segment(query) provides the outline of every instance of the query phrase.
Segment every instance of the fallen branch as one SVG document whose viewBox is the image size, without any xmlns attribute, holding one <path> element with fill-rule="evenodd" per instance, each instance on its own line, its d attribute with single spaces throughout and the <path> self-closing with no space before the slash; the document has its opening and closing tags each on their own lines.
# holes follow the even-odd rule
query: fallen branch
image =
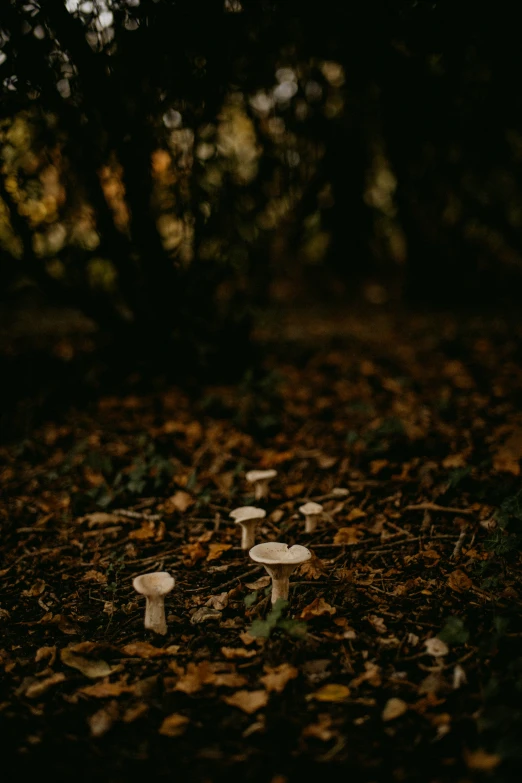
<svg viewBox="0 0 522 783">
<path fill-rule="evenodd" d="M 401 510 L 406 511 L 419 510 L 436 511 L 448 513 L 463 514 L 471 514 L 474 512 L 470 509 L 465 509 L 443 506 L 429 502 L 424 502 L 417 504 L 411 504 L 406 506 Z"/>
</svg>

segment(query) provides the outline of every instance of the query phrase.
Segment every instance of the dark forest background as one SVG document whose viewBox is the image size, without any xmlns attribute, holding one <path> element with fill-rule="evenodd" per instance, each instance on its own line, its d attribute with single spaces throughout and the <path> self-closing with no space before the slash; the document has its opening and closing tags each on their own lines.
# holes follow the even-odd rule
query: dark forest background
<svg viewBox="0 0 522 783">
<path fill-rule="evenodd" d="M 306 4 L 289 0 L 3 0 L 0 10 L 0 283 L 3 308 L 28 308 L 27 297 L 82 313 L 125 354 L 163 357 L 175 344 L 187 360 L 213 371 L 232 363 L 241 367 L 250 353 L 248 334 L 254 314 L 273 303 L 297 300 L 351 302 L 360 297 L 374 306 L 399 301 L 417 305 L 458 306 L 518 300 L 522 275 L 522 95 L 519 88 L 522 54 L 514 8 L 509 4 L 375 0 L 354 5 L 333 0 Z"/>
</svg>

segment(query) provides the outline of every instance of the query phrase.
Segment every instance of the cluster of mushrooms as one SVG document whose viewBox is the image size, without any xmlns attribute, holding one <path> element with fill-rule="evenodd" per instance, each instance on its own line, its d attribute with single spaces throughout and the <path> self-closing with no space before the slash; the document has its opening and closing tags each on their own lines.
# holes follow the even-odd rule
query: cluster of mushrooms
<svg viewBox="0 0 522 783">
<path fill-rule="evenodd" d="M 279 599 L 287 600 L 289 593 L 289 578 L 296 567 L 311 558 L 311 553 L 305 546 L 295 545 L 289 548 L 287 544 L 278 542 L 271 542 L 255 545 L 255 534 L 258 521 L 266 516 L 266 510 L 253 506 L 244 506 L 231 511 L 230 516 L 242 529 L 241 548 L 248 551 L 252 560 L 263 565 L 271 578 L 272 582 L 271 600 L 273 605 Z M 174 588 L 175 580 L 168 572 L 155 572 L 138 576 L 133 581 L 134 590 L 146 597 L 146 603 L 144 627 L 160 635 L 166 635 L 167 629 L 164 601 L 166 595 Z M 277 470 L 250 470 L 246 475 L 247 481 L 253 484 L 255 500 L 263 500 L 267 495 L 270 481 L 277 475 Z M 299 508 L 305 519 L 305 533 L 311 533 L 315 530 L 323 509 L 319 503 L 308 502 Z"/>
</svg>

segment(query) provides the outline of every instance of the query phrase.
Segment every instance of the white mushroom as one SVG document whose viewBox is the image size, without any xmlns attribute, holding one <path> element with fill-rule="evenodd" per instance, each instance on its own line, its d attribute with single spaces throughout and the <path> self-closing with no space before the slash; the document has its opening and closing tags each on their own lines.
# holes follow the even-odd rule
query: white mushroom
<svg viewBox="0 0 522 783">
<path fill-rule="evenodd" d="M 269 482 L 277 475 L 277 471 L 273 469 L 269 470 L 253 470 L 246 473 L 246 480 L 250 483 L 254 483 L 254 492 L 256 500 L 261 500 L 267 496 Z"/>
<path fill-rule="evenodd" d="M 255 543 L 255 532 L 257 520 L 264 518 L 267 515 L 265 510 L 251 506 L 246 506 L 237 508 L 230 513 L 230 517 L 234 519 L 235 523 L 242 527 L 242 537 L 241 546 L 244 550 L 252 548 Z"/>
<path fill-rule="evenodd" d="M 271 601 L 274 605 L 278 599 L 288 600 L 289 590 L 289 577 L 297 566 L 305 562 L 311 558 L 311 552 L 303 546 L 295 545 L 289 548 L 287 544 L 278 542 L 270 542 L 256 545 L 250 550 L 249 555 L 253 561 L 263 564 L 272 580 L 272 592 Z"/>
<path fill-rule="evenodd" d="M 298 509 L 305 517 L 305 532 L 310 533 L 314 532 L 317 526 L 317 522 L 323 511 L 323 507 L 321 504 L 314 502 L 308 502 Z"/>
<path fill-rule="evenodd" d="M 164 597 L 173 589 L 175 582 L 174 578 L 167 572 L 153 572 L 136 577 L 133 581 L 133 585 L 136 591 L 146 597 L 146 605 L 144 623 L 145 628 L 149 629 L 158 634 L 165 635 L 167 632 L 167 628 L 165 616 Z"/>
</svg>

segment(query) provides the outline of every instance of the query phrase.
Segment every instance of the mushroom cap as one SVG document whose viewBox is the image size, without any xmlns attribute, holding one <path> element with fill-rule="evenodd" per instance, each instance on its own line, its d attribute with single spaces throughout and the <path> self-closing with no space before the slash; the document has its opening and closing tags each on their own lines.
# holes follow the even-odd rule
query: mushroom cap
<svg viewBox="0 0 522 783">
<path fill-rule="evenodd" d="M 175 582 L 174 578 L 167 572 L 151 572 L 153 573 L 144 574 L 134 578 L 133 583 L 134 589 L 140 594 L 148 596 L 160 596 L 168 593 L 173 589 Z"/>
<path fill-rule="evenodd" d="M 314 515 L 322 513 L 324 507 L 320 504 L 315 502 L 308 502 L 298 509 L 302 514 L 307 515 Z"/>
<path fill-rule="evenodd" d="M 240 507 L 230 512 L 229 516 L 234 519 L 236 523 L 240 523 L 245 521 L 264 518 L 266 515 L 266 510 L 251 506 L 246 506 L 244 507 Z"/>
<path fill-rule="evenodd" d="M 299 545 L 294 545 L 289 548 L 287 544 L 279 542 L 269 542 L 258 544 L 249 550 L 249 556 L 256 562 L 267 565 L 288 564 L 297 565 L 307 561 L 312 557 L 311 553 L 306 547 Z"/>
<path fill-rule="evenodd" d="M 249 482 L 256 482 L 262 480 L 268 480 L 273 478 L 277 475 L 277 471 L 274 469 L 267 470 L 251 470 L 246 473 L 246 480 Z"/>
</svg>

